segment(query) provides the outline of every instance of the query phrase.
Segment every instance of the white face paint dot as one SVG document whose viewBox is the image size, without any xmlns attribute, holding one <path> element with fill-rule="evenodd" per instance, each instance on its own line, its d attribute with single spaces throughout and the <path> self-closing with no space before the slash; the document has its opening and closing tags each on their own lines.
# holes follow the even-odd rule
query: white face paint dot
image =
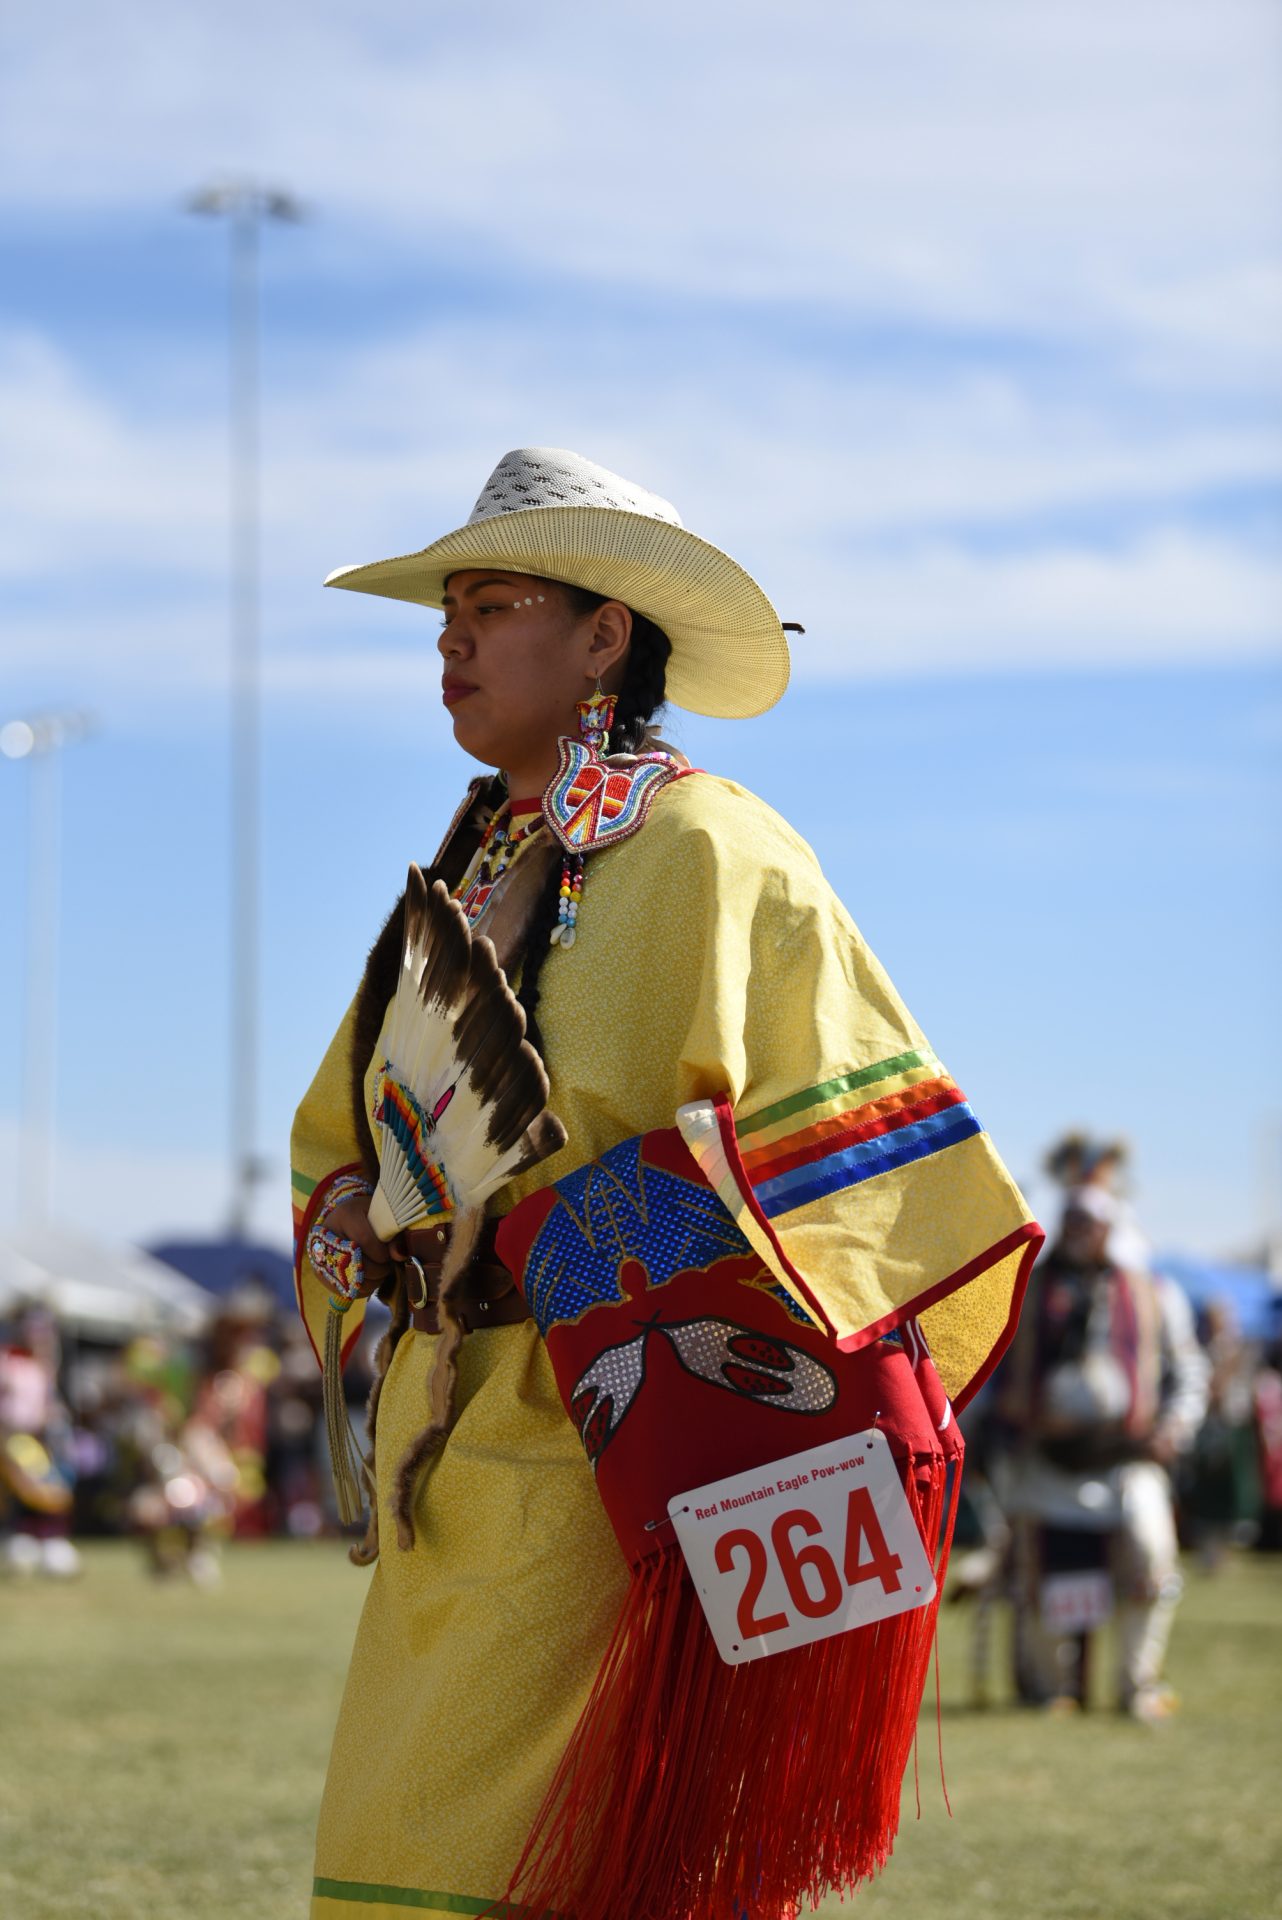
<svg viewBox="0 0 1282 1920">
<path fill-rule="evenodd" d="M 519 609 L 522 603 L 519 599 L 512 603 L 514 609 Z"/>
<path fill-rule="evenodd" d="M 538 603 L 544 603 L 546 597 L 541 594 L 537 596 Z"/>
<path fill-rule="evenodd" d="M 526 605 L 532 605 L 533 601 L 532 597 L 526 595 L 525 602 Z"/>
</svg>

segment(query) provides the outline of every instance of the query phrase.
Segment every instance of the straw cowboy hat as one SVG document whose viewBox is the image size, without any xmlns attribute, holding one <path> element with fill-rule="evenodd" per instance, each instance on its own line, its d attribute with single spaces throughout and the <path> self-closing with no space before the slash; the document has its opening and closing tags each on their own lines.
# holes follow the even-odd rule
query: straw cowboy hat
<svg viewBox="0 0 1282 1920">
<path fill-rule="evenodd" d="M 765 712 L 782 696 L 790 674 L 787 640 L 776 611 L 754 580 L 725 553 L 686 530 L 671 503 L 571 451 L 524 447 L 507 453 L 489 478 L 466 524 L 417 552 L 383 561 L 337 569 L 324 583 L 439 608 L 451 572 L 490 566 L 574 585 L 620 600 L 661 627 L 673 645 L 666 680 L 669 700 L 693 712 L 736 719 Z"/>
</svg>

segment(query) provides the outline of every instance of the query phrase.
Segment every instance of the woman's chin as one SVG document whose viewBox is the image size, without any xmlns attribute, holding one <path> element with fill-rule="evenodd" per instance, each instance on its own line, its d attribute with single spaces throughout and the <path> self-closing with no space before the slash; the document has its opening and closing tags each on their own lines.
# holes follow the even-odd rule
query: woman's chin
<svg viewBox="0 0 1282 1920">
<path fill-rule="evenodd" d="M 503 764 L 496 745 L 484 727 L 475 723 L 464 710 L 466 701 L 451 712 L 452 729 L 456 743 L 471 757 L 489 766 L 497 767 Z"/>
</svg>

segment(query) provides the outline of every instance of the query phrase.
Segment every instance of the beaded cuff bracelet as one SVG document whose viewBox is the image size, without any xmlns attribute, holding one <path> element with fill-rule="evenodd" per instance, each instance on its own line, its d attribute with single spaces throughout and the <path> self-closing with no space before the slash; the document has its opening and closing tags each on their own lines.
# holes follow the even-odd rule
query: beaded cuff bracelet
<svg viewBox="0 0 1282 1920">
<path fill-rule="evenodd" d="M 331 1295 L 329 1304 L 337 1312 L 345 1312 L 362 1291 L 364 1280 L 362 1249 L 349 1239 L 323 1226 L 313 1226 L 307 1237 L 307 1256 L 315 1272 Z"/>
</svg>

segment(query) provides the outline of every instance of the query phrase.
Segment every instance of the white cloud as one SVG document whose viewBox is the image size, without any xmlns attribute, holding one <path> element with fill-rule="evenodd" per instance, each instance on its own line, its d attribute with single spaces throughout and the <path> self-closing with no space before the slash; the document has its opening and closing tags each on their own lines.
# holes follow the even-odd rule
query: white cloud
<svg viewBox="0 0 1282 1920">
<path fill-rule="evenodd" d="M 1277 479 L 1282 442 L 1256 424 L 1112 412 L 1098 400 L 1038 394 L 1013 374 L 865 375 L 741 352 L 743 384 L 759 383 L 763 399 L 749 420 L 734 401 L 738 385 L 699 393 L 696 370 L 680 365 L 652 387 L 643 416 L 606 370 L 535 366 L 537 347 L 507 366 L 485 352 L 484 328 L 447 328 L 327 357 L 327 405 L 314 405 L 315 366 L 298 371 L 266 407 L 264 501 L 267 689 L 321 699 L 359 684 L 372 696 L 436 677 L 422 614 L 319 591 L 331 566 L 410 549 L 462 518 L 498 451 L 535 436 L 582 446 L 674 496 L 691 526 L 734 550 L 810 633 L 798 651 L 800 672 L 820 674 L 1251 657 L 1276 644 L 1282 624 L 1282 562 L 1197 521 L 1199 496 Z M 159 423 L 47 340 L 28 334 L 0 338 L 0 410 L 16 428 L 22 455 L 0 473 L 0 567 L 31 601 L 0 647 L 25 684 L 80 678 L 90 699 L 198 697 L 226 681 L 226 470 L 222 420 L 170 417 Z M 1072 516 L 1108 529 L 1093 542 Z"/>
<path fill-rule="evenodd" d="M 894 558 L 855 556 L 843 582 L 825 581 L 807 639 L 796 644 L 807 672 L 818 677 L 856 677 L 862 672 L 964 672 L 981 663 L 986 668 L 1116 667 L 1275 656 L 1282 633 L 1282 561 L 1258 559 L 1225 543 L 1180 531 L 1157 534 L 1115 553 L 1057 546 L 991 560 L 940 542 Z"/>
<path fill-rule="evenodd" d="M 464 357 L 482 329 L 474 326 L 329 356 L 327 405 L 294 391 L 268 402 L 263 503 L 270 565 L 278 577 L 310 564 L 309 580 L 350 558 L 425 539 L 451 516 L 462 517 L 507 435 L 544 421 L 642 475 L 674 493 L 690 522 L 726 522 L 725 538 L 772 537 L 781 527 L 826 538 L 901 536 L 937 522 L 992 528 L 1081 507 L 1149 509 L 1215 488 L 1273 482 L 1282 470 L 1282 438 L 1264 425 L 1134 420 L 1101 404 L 1037 396 L 1005 374 L 914 377 L 849 373 L 742 355 L 743 384 L 771 382 L 749 419 L 722 391 L 695 396 L 698 375 L 683 366 L 648 396 L 642 425 L 633 392 L 602 374 L 559 367 L 480 376 Z M 0 406 L 19 454 L 0 475 L 0 569 L 16 576 L 54 576 L 71 561 L 220 581 L 225 563 L 226 455 L 224 423 L 199 417 L 143 419 L 125 396 L 109 394 L 51 342 L 29 334 L 0 338 Z"/>
<path fill-rule="evenodd" d="M 0 467 L 0 578 L 81 579 L 89 567 L 145 565 L 152 570 L 220 570 L 225 564 L 226 435 L 210 422 L 174 417 L 159 425 L 132 414 L 53 341 L 28 329 L 0 333 L 0 415 L 5 427 L 8 454 Z"/>
<path fill-rule="evenodd" d="M 449 274 L 460 266 L 499 272 L 509 258 L 654 290 L 817 301 L 864 313 L 1067 332 L 1102 324 L 1202 359 L 1254 344 L 1255 358 L 1277 351 L 1262 318 L 1278 287 L 1267 271 L 1277 199 L 1276 131 L 1282 100 L 1282 23 L 1268 0 L 1082 0 L 1070 9 L 1006 0 L 803 1 L 784 10 L 766 0 L 654 0 L 646 9 L 586 9 L 576 0 L 411 9 L 401 0 L 365 5 L 137 0 L 107 10 L 71 0 L 54 11 L 8 15 L 0 123 L 0 192 L 26 214 L 163 205 L 230 159 L 294 187 L 333 221 L 334 260 L 358 271 L 364 240 L 378 235 Z"/>
<path fill-rule="evenodd" d="M 479 317 L 443 301 L 430 325 L 368 305 L 345 334 L 318 315 L 273 337 L 264 424 L 264 588 L 269 687 L 342 687 L 357 656 L 367 686 L 424 672 L 410 613 L 319 594 L 331 566 L 412 548 L 462 517 L 498 452 L 526 440 L 576 445 L 671 495 L 691 526 L 731 548 L 811 628 L 804 671 L 862 672 L 826 634 L 871 633 L 905 672 L 940 664 L 1249 657 L 1270 644 L 1279 622 L 1274 560 L 1199 519 L 1207 497 L 1277 482 L 1282 442 L 1266 400 L 1282 374 L 1282 276 L 1274 252 L 1282 24 L 1265 0 L 1148 0 L 1033 9 L 1016 0 L 872 0 L 860 5 L 658 0 L 643 13 L 583 9 L 576 0 L 415 10 L 396 0 L 367 5 L 129 0 L 109 12 L 69 0 L 52 15 L 11 9 L 0 29 L 0 222 L 134 224 L 233 157 L 313 199 L 317 220 L 267 249 L 272 277 L 417 273 L 492 282 Z M 10 449 L 0 468 L 0 574 L 24 607 L 0 642 L 24 689 L 78 676 L 106 696 L 198 697 L 224 679 L 227 454 L 220 365 L 182 332 L 108 362 L 27 326 L 0 335 L 0 409 Z M 504 273 L 521 289 L 570 272 L 611 293 L 609 321 L 562 338 L 556 312 L 503 306 Z M 994 330 L 984 371 L 953 337 L 967 326 Z M 714 298 L 719 316 L 682 328 L 691 294 Z M 823 345 L 802 344 L 803 311 Z"/>
<path fill-rule="evenodd" d="M 283 503 L 318 481 L 317 455 L 355 464 L 359 483 L 377 489 L 384 541 L 389 511 L 399 518 L 420 498 L 440 512 L 462 514 L 509 435 L 564 433 L 574 445 L 607 446 L 602 458 L 670 493 L 689 522 L 725 540 L 790 524 L 844 534 L 898 535 L 932 521 L 964 521 L 981 527 L 1094 504 L 1116 509 L 1282 478 L 1282 435 L 1271 421 L 1226 411 L 1154 408 L 1102 378 L 1083 389 L 1062 388 L 1012 363 L 983 373 L 941 362 L 906 369 L 855 356 L 822 359 L 772 341 L 725 340 L 713 383 L 700 357 L 677 356 L 629 369 L 629 349 L 643 350 L 644 325 L 602 363 L 569 365 L 549 357 L 542 336 L 512 348 L 509 318 L 421 330 L 329 360 L 324 425 L 330 448 L 316 449 L 315 403 L 301 395 L 282 408 L 268 433 L 275 447 L 295 449 L 293 466 L 270 483 Z M 426 539 L 430 523 L 420 508 L 405 530 Z M 370 496 L 347 484 L 341 491 L 362 510 Z M 368 445 L 374 422 L 381 432 L 376 453 Z M 341 484 L 321 468 L 322 485 Z"/>
</svg>

